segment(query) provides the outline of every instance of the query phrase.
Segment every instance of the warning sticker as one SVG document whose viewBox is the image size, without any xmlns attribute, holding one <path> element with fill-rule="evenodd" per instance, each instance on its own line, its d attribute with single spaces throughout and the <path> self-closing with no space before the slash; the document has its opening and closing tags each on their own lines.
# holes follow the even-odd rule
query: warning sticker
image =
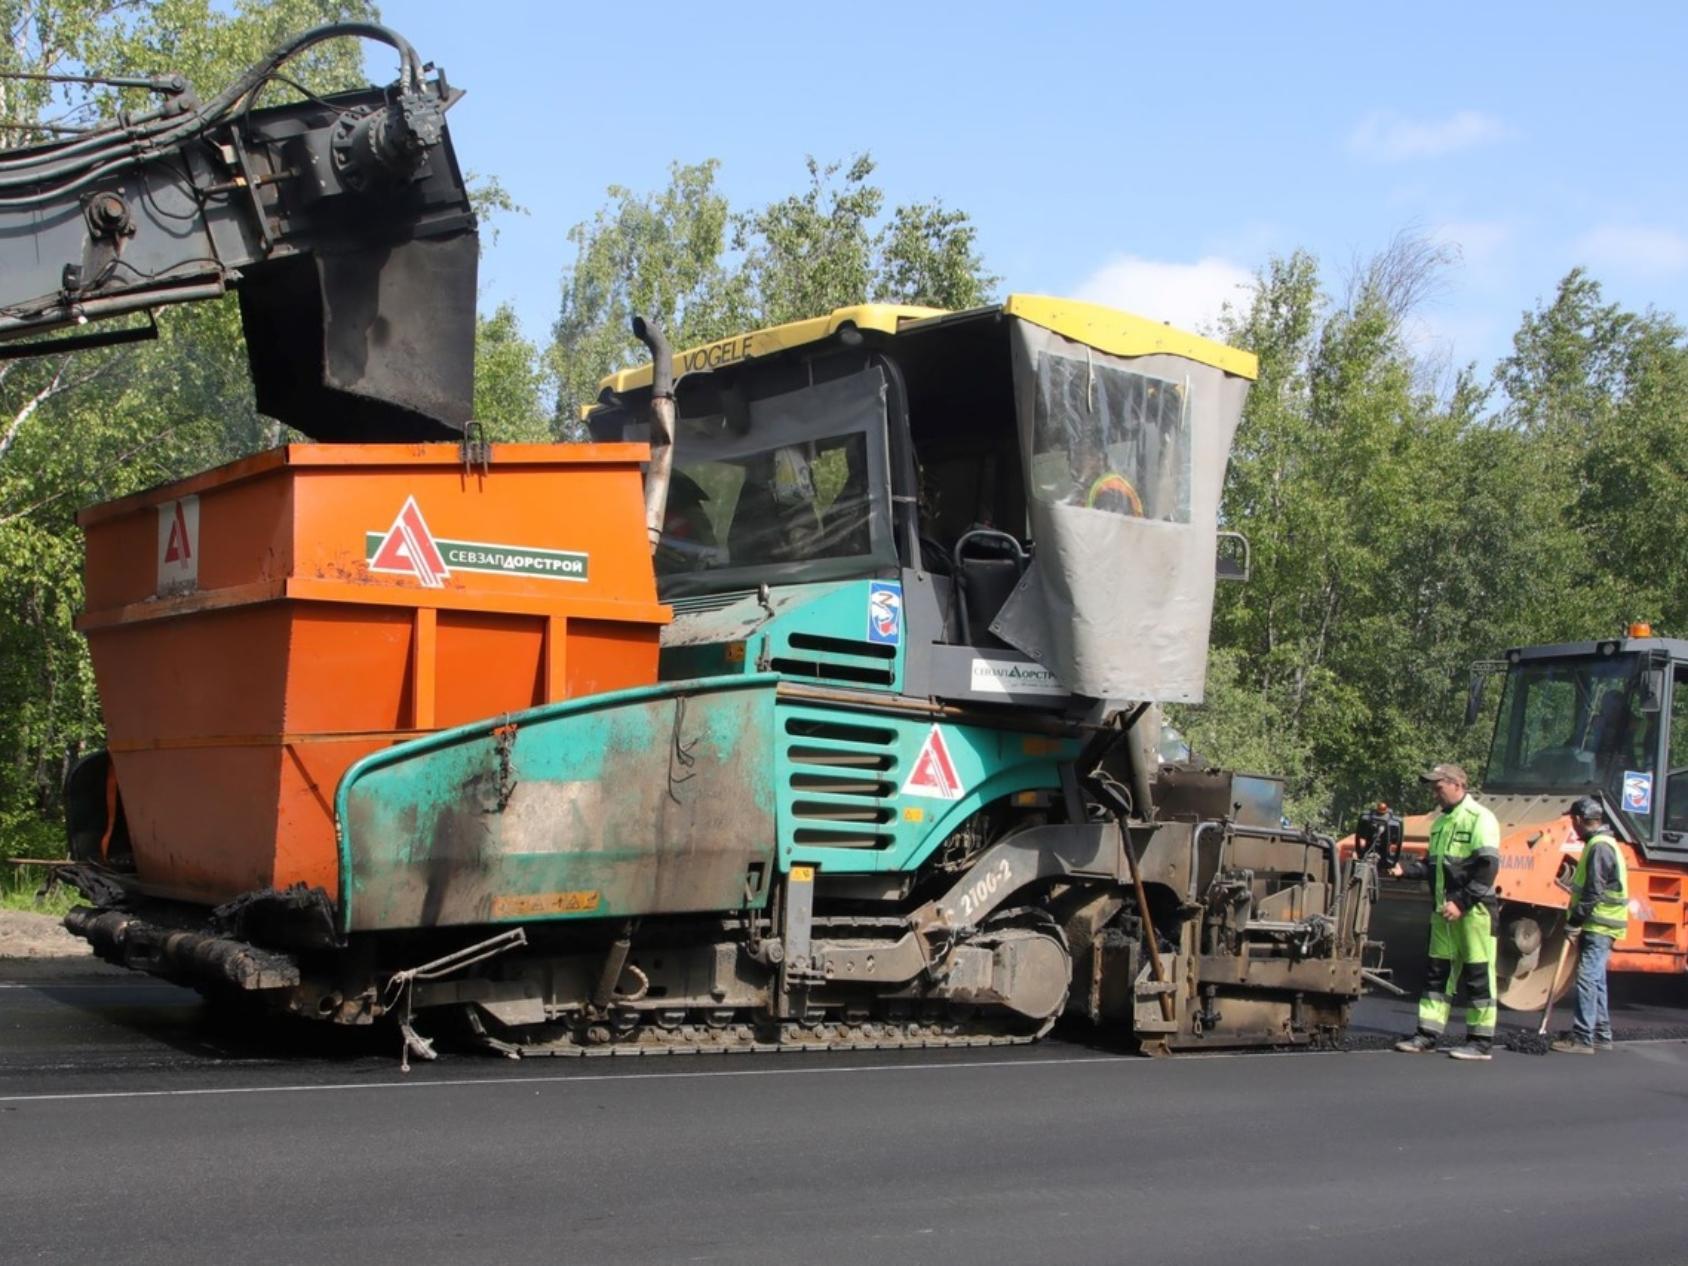
<svg viewBox="0 0 1688 1266">
<path fill-rule="evenodd" d="M 962 798 L 966 790 L 958 774 L 942 733 L 936 724 L 930 730 L 901 789 L 903 794 L 953 801 Z"/>
<path fill-rule="evenodd" d="M 196 588 L 199 551 L 199 500 L 195 494 L 163 503 L 157 507 L 157 593 L 164 594 L 182 592 Z"/>
<path fill-rule="evenodd" d="M 456 571 L 514 575 L 584 583 L 588 578 L 589 554 L 483 542 L 435 538 L 427 526 L 413 496 L 409 498 L 387 532 L 366 532 L 365 557 L 370 571 L 415 576 L 425 587 L 438 588 Z"/>
</svg>

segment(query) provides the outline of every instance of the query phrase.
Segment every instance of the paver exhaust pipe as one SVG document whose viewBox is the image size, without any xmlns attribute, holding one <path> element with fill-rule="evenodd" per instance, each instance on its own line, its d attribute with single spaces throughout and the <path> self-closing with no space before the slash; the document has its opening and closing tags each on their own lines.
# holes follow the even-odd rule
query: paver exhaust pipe
<svg viewBox="0 0 1688 1266">
<path fill-rule="evenodd" d="M 651 453 L 645 488 L 646 523 L 651 552 L 655 553 L 661 538 L 672 467 L 672 457 L 675 432 L 675 407 L 671 349 L 659 325 L 636 315 L 632 320 L 632 332 L 650 350 L 653 362 L 649 438 Z"/>
</svg>

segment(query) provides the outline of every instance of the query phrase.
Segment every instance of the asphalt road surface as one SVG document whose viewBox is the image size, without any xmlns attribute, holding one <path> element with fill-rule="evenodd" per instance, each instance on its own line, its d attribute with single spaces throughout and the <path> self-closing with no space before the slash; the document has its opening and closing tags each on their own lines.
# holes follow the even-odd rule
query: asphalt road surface
<svg viewBox="0 0 1688 1266">
<path fill-rule="evenodd" d="M 1104 1051 L 1073 1038 L 1002 1051 L 520 1062 L 462 1055 L 400 1075 L 393 1043 L 339 1032 L 246 1030 L 208 1015 L 193 995 L 135 976 L 0 961 L 0 1261 L 103 1263 L 806 1263 L 1415 1263 L 1688 1263 L 1688 1043 L 1682 994 L 1656 987 L 1620 1006 L 1618 1051 L 1587 1059 L 1502 1053 L 1488 1066 L 1373 1051 L 1146 1060 Z M 1410 1007 L 1367 999 L 1357 1015 L 1356 1046 L 1376 1046 L 1411 1027 Z"/>
</svg>

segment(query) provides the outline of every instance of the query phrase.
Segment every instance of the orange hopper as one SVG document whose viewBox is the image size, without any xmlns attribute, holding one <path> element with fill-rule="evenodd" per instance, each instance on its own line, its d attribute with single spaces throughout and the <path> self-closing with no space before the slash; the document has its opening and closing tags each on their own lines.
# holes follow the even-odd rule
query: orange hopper
<svg viewBox="0 0 1688 1266">
<path fill-rule="evenodd" d="M 82 512 L 87 542 L 87 609 L 78 624 L 88 636 L 139 882 L 152 895 L 212 905 L 256 889 L 303 884 L 339 891 L 333 804 L 337 781 L 352 762 L 374 750 L 424 733 L 554 701 L 656 681 L 659 631 L 670 615 L 658 602 L 643 524 L 640 445 L 494 445 L 486 463 L 466 464 L 456 445 L 291 445 Z"/>
</svg>

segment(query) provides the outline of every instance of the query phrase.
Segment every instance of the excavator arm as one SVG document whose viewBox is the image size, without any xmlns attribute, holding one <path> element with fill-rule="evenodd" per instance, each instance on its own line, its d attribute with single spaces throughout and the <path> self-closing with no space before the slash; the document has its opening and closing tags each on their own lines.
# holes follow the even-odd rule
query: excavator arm
<svg viewBox="0 0 1688 1266">
<path fill-rule="evenodd" d="M 445 113 L 461 95 L 440 72 L 428 80 L 413 48 L 398 34 L 374 24 L 350 23 L 315 28 L 279 46 L 215 98 L 201 103 L 178 76 L 145 81 L 163 99 L 157 107 L 51 143 L 0 153 L 0 359 L 52 353 L 147 337 L 152 325 L 83 331 L 90 324 L 237 291 L 259 410 L 319 440 L 410 441 L 454 438 L 471 418 L 478 244 L 475 219 L 445 125 Z M 377 39 L 398 49 L 403 69 L 395 85 L 256 109 L 259 96 L 293 57 L 323 40 L 348 36 Z"/>
</svg>

